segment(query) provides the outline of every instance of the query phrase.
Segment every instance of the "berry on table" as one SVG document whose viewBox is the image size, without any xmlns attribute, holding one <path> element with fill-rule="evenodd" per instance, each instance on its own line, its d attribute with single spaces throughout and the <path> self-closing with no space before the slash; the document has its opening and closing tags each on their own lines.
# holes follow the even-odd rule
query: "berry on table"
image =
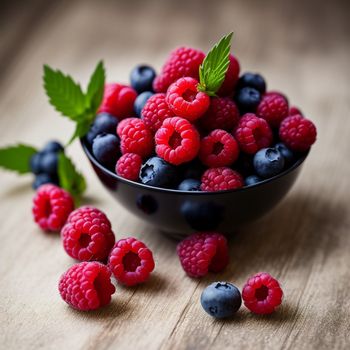
<svg viewBox="0 0 350 350">
<path fill-rule="evenodd" d="M 125 154 L 121 156 L 117 162 L 116 167 L 116 173 L 120 176 L 129 180 L 136 181 L 137 181 L 139 177 L 139 173 L 142 165 L 142 159 L 140 155 L 133 153 L 125 153 Z"/>
<path fill-rule="evenodd" d="M 119 143 L 120 143 L 119 139 L 116 135 L 110 134 L 98 134 L 93 140 L 92 148 L 92 152 L 94 156 L 100 163 L 109 168 L 114 167 L 117 159 L 120 153 Z"/>
<path fill-rule="evenodd" d="M 141 113 L 141 117 L 147 127 L 151 129 L 155 133 L 161 126 L 164 120 L 171 117 L 175 116 L 174 112 L 171 110 L 165 100 L 165 94 L 161 93 L 157 93 L 148 99 L 148 100 L 144 106 Z"/>
<path fill-rule="evenodd" d="M 55 152 L 44 152 L 46 153 L 42 153 L 40 161 L 41 163 L 41 171 L 44 173 L 51 175 L 57 175 L 58 161 L 58 154 Z"/>
<path fill-rule="evenodd" d="M 282 302 L 283 292 L 278 281 L 269 274 L 264 272 L 262 272 L 250 277 L 243 288 L 242 293 L 242 297 L 245 305 L 248 309 L 254 313 L 259 314 L 269 314 L 273 312 Z"/>
<path fill-rule="evenodd" d="M 239 150 L 238 145 L 236 141 L 232 135 L 224 130 L 216 129 L 211 132 L 208 136 L 204 137 L 201 141 L 200 149 L 199 153 L 199 157 L 203 164 L 209 167 L 218 167 L 229 166 L 237 160 L 239 154 Z"/>
<path fill-rule="evenodd" d="M 142 283 L 148 280 L 149 277 L 155 266 L 152 251 L 142 242 L 132 237 L 130 238 L 122 239 L 116 242 L 109 256 L 108 265 L 110 269 L 117 281 L 127 286 L 131 286 Z"/>
<path fill-rule="evenodd" d="M 42 152 L 36 152 L 30 159 L 30 168 L 32 173 L 36 175 L 41 173 L 42 172 L 41 161 L 42 156 Z"/>
<path fill-rule="evenodd" d="M 207 191 L 212 192 L 225 190 L 236 189 L 243 187 L 244 183 L 243 178 L 238 172 L 231 169 L 227 167 L 221 167 L 217 168 L 211 168 L 205 171 L 202 177 L 201 182 L 201 191 Z"/>
<path fill-rule="evenodd" d="M 232 284 L 227 282 L 214 282 L 205 288 L 202 293 L 200 298 L 201 304 L 204 310 L 211 316 L 217 318 L 226 318 L 231 317 L 238 311 L 241 306 L 242 302 L 241 294 L 238 288 Z"/>
<path fill-rule="evenodd" d="M 142 114 L 142 110 L 144 107 L 146 103 L 154 94 L 154 93 L 149 91 L 145 91 L 138 95 L 134 103 L 134 110 L 137 116 L 137 117 L 141 118 Z"/>
<path fill-rule="evenodd" d="M 64 151 L 64 149 L 62 145 L 57 141 L 56 141 L 52 140 L 54 141 L 49 141 L 44 147 L 42 151 L 43 152 L 45 153 L 46 152 L 58 153 L 59 152 Z"/>
<path fill-rule="evenodd" d="M 201 181 L 197 179 L 193 179 L 189 178 L 184 180 L 179 184 L 177 189 L 181 191 L 200 191 Z"/>
<path fill-rule="evenodd" d="M 103 212 L 95 208 L 88 206 L 84 206 L 75 210 L 70 214 L 66 223 L 61 231 L 61 235 L 63 246 L 68 255 L 75 259 L 82 261 L 88 261 L 95 260 L 104 261 L 108 258 L 109 253 L 113 246 L 115 241 L 115 237 L 111 227 L 111 223 Z"/>
<path fill-rule="evenodd" d="M 281 153 L 275 148 L 265 148 L 258 151 L 255 155 L 253 161 L 255 171 L 260 177 L 265 178 L 269 178 L 274 176 L 278 174 L 283 170 L 284 166 L 284 159 Z"/>
<path fill-rule="evenodd" d="M 237 85 L 237 89 L 241 89 L 245 87 L 250 87 L 255 89 L 259 91 L 261 93 L 259 94 L 264 94 L 266 90 L 266 83 L 264 79 L 260 74 L 254 73 L 248 73 L 250 72 L 243 74 L 239 79 Z"/>
<path fill-rule="evenodd" d="M 177 165 L 190 161 L 197 156 L 200 146 L 200 137 L 198 132 L 194 126 L 186 119 L 178 117 L 166 118 L 156 133 L 155 137 L 156 151 L 157 155 L 172 164 Z"/>
<path fill-rule="evenodd" d="M 44 173 L 40 173 L 35 176 L 35 179 L 32 185 L 33 189 L 37 190 L 41 185 L 46 184 L 50 184 L 59 185 L 59 182 L 56 176 L 52 176 L 48 174 Z"/>
<path fill-rule="evenodd" d="M 278 127 L 282 121 L 284 119 L 289 115 L 289 109 L 288 102 L 284 96 L 278 93 L 271 93 L 271 92 L 264 95 L 261 100 L 257 108 L 256 112 L 257 116 L 258 116 L 264 119 L 268 122 L 270 126 L 274 127 Z"/>
<path fill-rule="evenodd" d="M 130 84 L 133 89 L 139 94 L 146 91 L 151 91 L 152 89 L 152 84 L 156 74 L 155 70 L 151 67 L 147 65 L 138 65 L 131 71 L 130 76 Z"/>
<path fill-rule="evenodd" d="M 246 186 L 251 186 L 256 184 L 262 181 L 263 181 L 263 179 L 256 175 L 249 175 L 251 176 L 247 176 L 244 180 L 245 187 Z"/>
<path fill-rule="evenodd" d="M 70 267 L 61 277 L 59 283 L 59 291 L 61 296 L 64 301 L 74 308 L 82 311 L 95 310 L 110 303 L 111 299 L 111 295 L 115 293 L 115 288 L 111 282 L 111 274 L 107 266 L 97 262 L 81 262 Z"/>
<path fill-rule="evenodd" d="M 220 272 L 227 266 L 229 259 L 227 240 L 223 235 L 215 232 L 206 232 L 202 233 L 196 233 L 191 235 L 182 241 L 177 246 L 177 253 L 184 271 L 191 277 L 201 277 L 206 275 L 208 271 L 215 272 Z"/>
<path fill-rule="evenodd" d="M 236 57 L 230 53 L 229 58 L 229 64 L 225 77 L 224 81 L 221 86 L 217 93 L 220 96 L 227 96 L 232 95 L 235 87 L 238 80 L 240 70 L 240 66 L 238 61 Z"/>
<path fill-rule="evenodd" d="M 206 112 L 209 107 L 210 103 L 210 99 L 208 95 L 204 92 L 198 91 L 197 87 L 199 83 L 196 79 L 189 77 L 184 77 L 179 79 L 175 82 L 169 86 L 166 95 L 166 101 L 170 108 L 177 116 L 185 118 L 192 122 L 199 118 Z"/>
<path fill-rule="evenodd" d="M 284 159 L 285 167 L 287 167 L 294 163 L 296 159 L 296 154 L 289 149 L 285 144 L 281 143 L 277 143 L 274 147 L 276 149 L 280 152 Z"/>
<path fill-rule="evenodd" d="M 103 133 L 112 134 L 116 135 L 116 130 L 118 123 L 118 119 L 114 116 L 110 114 L 106 113 L 101 113 L 96 116 L 96 117 L 91 127 L 86 136 L 87 140 L 89 144 L 92 144 L 94 138 L 98 135 Z"/>
<path fill-rule="evenodd" d="M 35 222 L 45 231 L 60 231 L 74 207 L 74 203 L 70 194 L 64 190 L 52 184 L 45 184 L 39 187 L 33 200 L 33 206 L 32 210 Z"/>
<path fill-rule="evenodd" d="M 250 112 L 255 112 L 257 107 L 259 104 L 261 99 L 261 95 L 259 91 L 253 88 L 249 87 L 245 87 L 237 91 L 235 98 L 235 100 L 239 109 L 241 113 L 242 114 Z"/>
<path fill-rule="evenodd" d="M 178 79 L 185 76 L 194 78 L 198 80 L 199 78 L 199 67 L 204 59 L 205 55 L 202 51 L 191 48 L 185 47 L 180 47 L 171 52 L 169 57 L 162 68 L 160 73 L 153 82 L 154 91 L 159 92 L 166 92 L 169 86 Z"/>
<path fill-rule="evenodd" d="M 305 118 L 300 115 L 294 115 L 290 116 L 283 120 L 280 126 L 279 133 L 280 138 L 283 143 L 292 150 L 295 151 L 302 152 L 307 151 L 316 140 L 317 133 L 315 125 L 309 120 Z"/>
</svg>

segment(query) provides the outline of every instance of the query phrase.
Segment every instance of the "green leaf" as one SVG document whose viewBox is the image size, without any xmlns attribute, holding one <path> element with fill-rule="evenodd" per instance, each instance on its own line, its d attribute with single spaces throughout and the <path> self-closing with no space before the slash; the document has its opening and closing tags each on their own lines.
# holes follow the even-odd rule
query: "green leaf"
<svg viewBox="0 0 350 350">
<path fill-rule="evenodd" d="M 34 147 L 27 145 L 21 144 L 16 145 L 0 149 L 0 167 L 8 170 L 15 171 L 20 174 L 31 173 L 30 166 L 30 158 L 38 151 Z"/>
<path fill-rule="evenodd" d="M 91 111 L 96 112 L 98 109 L 102 101 L 104 92 L 105 76 L 105 71 L 103 63 L 103 61 L 100 61 L 97 65 L 94 72 L 91 77 L 88 86 L 87 90 L 86 97 L 87 100 Z"/>
<path fill-rule="evenodd" d="M 43 77 L 45 90 L 50 102 L 55 108 L 59 112 L 70 119 L 75 120 L 81 116 L 86 108 L 86 99 L 79 84 L 75 83 L 71 77 L 62 73 L 60 70 L 54 70 L 47 65 L 44 65 L 44 75 Z"/>
<path fill-rule="evenodd" d="M 199 83 L 198 89 L 206 93 L 211 96 L 215 96 L 215 94 L 219 89 L 223 82 L 230 62 L 229 59 L 231 44 L 230 44 L 233 33 L 232 32 L 225 36 L 217 43 L 214 46 L 209 52 L 205 58 L 199 69 L 200 85 Z"/>
<path fill-rule="evenodd" d="M 92 115 L 89 116 L 91 117 L 86 117 L 86 118 L 81 120 L 76 123 L 76 127 L 74 132 L 67 145 L 67 146 L 71 144 L 76 138 L 84 137 L 89 130 L 95 116 L 94 114 Z"/>
<path fill-rule="evenodd" d="M 58 168 L 59 182 L 61 187 L 68 191 L 74 198 L 78 201 L 83 192 L 86 190 L 86 182 L 84 177 L 81 173 L 77 171 L 71 159 L 62 152 L 61 151 L 59 155 Z"/>
</svg>

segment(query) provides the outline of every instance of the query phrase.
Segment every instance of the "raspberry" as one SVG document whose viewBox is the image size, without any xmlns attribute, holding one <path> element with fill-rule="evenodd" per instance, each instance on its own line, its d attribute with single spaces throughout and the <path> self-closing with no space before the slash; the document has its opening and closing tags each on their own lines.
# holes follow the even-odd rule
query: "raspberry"
<svg viewBox="0 0 350 350">
<path fill-rule="evenodd" d="M 116 242 L 109 256 L 108 266 L 117 280 L 119 282 L 127 286 L 132 286 L 146 281 L 153 270 L 155 265 L 151 250 L 142 242 L 134 238 L 125 238 L 127 239 L 122 239 Z"/>
<path fill-rule="evenodd" d="M 207 136 L 202 139 L 201 142 L 199 154 L 199 157 L 203 164 L 209 167 L 221 167 L 230 165 L 238 158 L 239 152 L 238 144 L 232 135 L 225 131 L 224 130 L 216 129 Z"/>
<path fill-rule="evenodd" d="M 116 131 L 117 131 L 117 134 L 121 139 L 123 128 L 127 125 L 132 121 L 135 120 L 139 120 L 139 118 L 126 118 L 122 120 L 118 123 Z"/>
<path fill-rule="evenodd" d="M 49 231 L 58 231 L 62 228 L 71 212 L 74 208 L 74 203 L 70 194 L 64 190 L 52 184 L 46 184 L 39 187 L 33 200 L 33 206 L 32 210 L 35 222 L 44 230 Z"/>
<path fill-rule="evenodd" d="M 274 127 L 278 127 L 283 119 L 287 117 L 289 113 L 289 109 L 288 102 L 284 96 L 278 93 L 271 93 L 271 92 L 264 95 L 261 100 L 257 108 L 256 115 L 264 119 L 268 122 L 270 126 Z"/>
<path fill-rule="evenodd" d="M 134 153 L 138 154 L 142 157 L 147 157 L 153 152 L 154 146 L 153 136 L 151 131 L 147 128 L 142 120 L 137 118 L 130 118 L 128 123 L 122 125 L 119 130 L 121 139 L 121 150 L 122 154 L 129 153 Z"/>
<path fill-rule="evenodd" d="M 298 115 L 304 116 L 303 115 L 299 108 L 294 106 L 291 106 L 289 109 L 289 116 L 295 115 L 299 114 Z"/>
<path fill-rule="evenodd" d="M 202 116 L 207 110 L 210 104 L 210 98 L 206 93 L 197 91 L 198 80 L 190 77 L 184 77 L 177 80 L 177 81 L 170 85 L 166 94 L 166 102 L 168 103 L 169 107 L 176 115 L 187 119 L 192 122 Z"/>
<path fill-rule="evenodd" d="M 105 261 L 115 241 L 115 237 L 111 227 L 111 223 L 103 212 L 95 208 L 87 206 L 84 206 L 77 209 L 70 214 L 66 223 L 61 232 L 61 236 L 64 248 L 70 257 L 83 261 L 94 260 Z"/>
<path fill-rule="evenodd" d="M 201 277 L 206 275 L 208 271 L 215 272 L 221 272 L 227 265 L 229 260 L 227 240 L 222 234 L 211 232 L 206 232 L 202 233 L 195 233 L 180 242 L 177 247 L 177 252 L 182 266 L 186 273 L 191 277 Z"/>
<path fill-rule="evenodd" d="M 239 63 L 236 57 L 231 54 L 230 53 L 229 59 L 230 61 L 228 69 L 225 76 L 225 79 L 217 93 L 220 96 L 225 96 L 232 95 L 234 89 L 239 77 L 240 67 Z"/>
<path fill-rule="evenodd" d="M 235 103 L 231 99 L 227 98 L 213 98 L 211 100 L 209 108 L 202 118 L 200 120 L 200 126 L 209 131 L 216 129 L 222 129 L 227 131 L 231 131 L 235 127 L 238 122 L 240 117 L 238 109 Z"/>
<path fill-rule="evenodd" d="M 143 108 L 141 113 L 141 117 L 147 127 L 151 129 L 155 133 L 160 127 L 165 119 L 171 117 L 175 115 L 170 109 L 165 100 L 165 94 L 161 93 L 158 93 L 149 98 Z"/>
<path fill-rule="evenodd" d="M 279 134 L 280 139 L 292 150 L 295 151 L 303 152 L 309 149 L 310 147 L 316 140 L 317 133 L 315 125 L 309 120 L 299 115 L 288 116 L 280 125 Z"/>
<path fill-rule="evenodd" d="M 179 117 L 174 117 L 165 119 L 161 127 L 157 132 L 155 136 L 156 150 L 157 155 L 170 163 L 176 165 L 192 160 L 197 156 L 200 146 L 200 137 L 198 132 L 194 126 L 187 120 Z"/>
<path fill-rule="evenodd" d="M 242 151 L 249 154 L 255 154 L 259 149 L 268 147 L 272 142 L 273 137 L 272 132 L 266 120 L 259 118 L 253 113 L 246 113 L 240 120 L 236 129 L 234 133 L 236 139 Z"/>
<path fill-rule="evenodd" d="M 244 183 L 243 177 L 237 172 L 229 168 L 225 167 L 215 168 L 207 169 L 202 176 L 201 181 L 201 190 L 204 191 L 212 192 L 239 188 L 243 187 Z"/>
<path fill-rule="evenodd" d="M 61 277 L 59 283 L 59 292 L 63 300 L 71 306 L 76 309 L 84 311 L 93 310 L 97 309 L 110 303 L 111 299 L 111 295 L 115 293 L 115 288 L 111 282 L 111 274 L 106 265 L 96 262 L 81 262 L 70 267 Z"/>
<path fill-rule="evenodd" d="M 242 291 L 242 297 L 244 301 L 245 306 L 251 311 L 257 314 L 269 314 L 273 312 L 282 302 L 283 292 L 277 280 L 267 273 L 263 272 L 255 275 L 249 278 Z"/>
<path fill-rule="evenodd" d="M 140 155 L 133 153 L 125 153 L 125 154 L 121 156 L 117 162 L 116 167 L 116 173 L 124 178 L 135 181 L 138 180 L 141 167 L 142 163 L 142 159 Z"/>
<path fill-rule="evenodd" d="M 203 62 L 205 55 L 203 52 L 192 48 L 180 47 L 173 51 L 165 63 L 159 76 L 157 76 L 153 82 L 153 87 L 155 92 L 166 92 L 169 86 L 178 79 L 185 76 L 192 77 L 198 80 L 199 78 L 199 65 Z"/>
<path fill-rule="evenodd" d="M 135 90 L 128 86 L 114 83 L 106 84 L 103 99 L 98 111 L 97 113 L 106 112 L 115 116 L 120 120 L 129 117 L 135 116 L 134 107 L 134 102 L 137 96 L 137 94 Z"/>
</svg>

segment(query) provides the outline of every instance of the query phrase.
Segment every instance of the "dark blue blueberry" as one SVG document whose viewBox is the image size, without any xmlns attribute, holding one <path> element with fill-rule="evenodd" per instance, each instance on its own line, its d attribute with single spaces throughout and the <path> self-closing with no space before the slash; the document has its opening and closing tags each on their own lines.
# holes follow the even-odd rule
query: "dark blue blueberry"
<svg viewBox="0 0 350 350">
<path fill-rule="evenodd" d="M 143 108 L 147 101 L 154 93 L 149 91 L 144 91 L 146 92 L 142 92 L 140 95 L 139 94 L 135 100 L 134 105 L 134 110 L 137 116 L 140 117 L 141 117 L 141 113 Z"/>
<path fill-rule="evenodd" d="M 259 74 L 249 73 L 245 73 L 239 78 L 238 83 L 238 89 L 241 89 L 245 87 L 249 87 L 253 88 L 257 90 L 262 94 L 264 94 L 266 90 L 266 83 L 263 77 Z"/>
<path fill-rule="evenodd" d="M 188 163 L 185 163 L 182 167 L 183 174 L 183 178 L 188 179 L 186 178 L 197 179 L 201 179 L 202 176 L 206 168 L 205 167 L 198 159 L 196 159 Z"/>
<path fill-rule="evenodd" d="M 130 76 L 130 80 L 131 86 L 138 92 L 136 93 L 141 93 L 145 91 L 152 91 L 152 84 L 156 74 L 155 70 L 151 67 L 146 65 L 137 65 L 131 72 Z"/>
<path fill-rule="evenodd" d="M 253 162 L 255 171 L 260 177 L 264 178 L 268 178 L 272 177 L 276 175 L 282 171 L 284 167 L 284 159 L 281 153 L 277 149 L 273 148 L 265 148 L 260 150 L 255 154 Z"/>
<path fill-rule="evenodd" d="M 296 159 L 296 155 L 284 144 L 282 143 L 278 143 L 273 147 L 275 148 L 281 153 L 285 161 L 285 167 L 288 167 L 294 163 Z"/>
<path fill-rule="evenodd" d="M 92 148 L 92 152 L 94 156 L 100 163 L 109 168 L 111 168 L 115 166 L 118 157 L 120 153 L 119 143 L 120 145 L 119 139 L 116 135 L 103 133 L 95 137 L 93 141 Z"/>
<path fill-rule="evenodd" d="M 259 104 L 261 99 L 261 95 L 259 91 L 253 88 L 249 87 L 246 87 L 239 90 L 238 91 L 235 98 L 238 107 L 241 113 L 254 112 Z"/>
<path fill-rule="evenodd" d="M 238 311 L 241 306 L 242 301 L 241 294 L 238 288 L 232 284 L 227 282 L 214 282 L 204 289 L 201 295 L 201 304 L 204 310 L 210 315 L 216 318 L 225 318 L 232 317 Z"/>
<path fill-rule="evenodd" d="M 51 153 L 57 153 L 64 150 L 63 146 L 57 141 L 49 141 L 45 146 L 42 151 L 44 153 L 48 152 Z"/>
<path fill-rule="evenodd" d="M 106 113 L 101 113 L 96 116 L 96 117 L 94 122 L 86 136 L 87 140 L 91 145 L 92 143 L 94 138 L 99 134 L 105 133 L 110 134 L 116 134 L 116 130 L 118 123 L 118 119 L 114 116 L 110 114 Z"/>
<path fill-rule="evenodd" d="M 38 174 L 42 172 L 41 163 L 42 154 L 41 152 L 37 152 L 31 157 L 30 162 L 30 168 L 33 174 Z"/>
<path fill-rule="evenodd" d="M 35 189 L 35 190 L 39 187 L 44 184 L 50 183 L 53 184 L 58 185 L 58 181 L 56 177 L 53 177 L 48 174 L 45 173 L 41 173 L 36 176 L 34 181 L 32 185 L 33 189 Z"/>
<path fill-rule="evenodd" d="M 245 182 L 245 186 L 250 186 L 260 182 L 264 180 L 259 177 L 260 176 L 255 175 L 251 175 L 247 177 L 246 177 L 244 181 Z"/>
<path fill-rule="evenodd" d="M 54 152 L 45 152 L 47 153 L 43 153 L 41 157 L 41 171 L 44 173 L 51 175 L 56 175 L 57 173 L 58 159 L 58 153 Z"/>
<path fill-rule="evenodd" d="M 178 186 L 178 190 L 185 191 L 200 191 L 200 189 L 201 181 L 200 181 L 196 179 L 184 179 Z"/>
<path fill-rule="evenodd" d="M 177 170 L 175 166 L 166 162 L 166 161 L 161 158 L 157 157 L 152 157 L 147 160 L 142 166 L 140 172 L 140 179 L 142 183 L 148 185 L 156 187 L 169 188 L 173 188 L 176 184 L 178 180 L 178 175 Z"/>
</svg>

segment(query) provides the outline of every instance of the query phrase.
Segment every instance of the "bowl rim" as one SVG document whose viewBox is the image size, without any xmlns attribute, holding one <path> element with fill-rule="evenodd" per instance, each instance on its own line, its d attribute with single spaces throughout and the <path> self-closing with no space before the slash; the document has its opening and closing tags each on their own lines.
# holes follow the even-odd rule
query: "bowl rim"
<svg viewBox="0 0 350 350">
<path fill-rule="evenodd" d="M 141 188 L 153 191 L 175 194 L 183 194 L 197 196 L 212 195 L 228 193 L 236 193 L 251 190 L 258 187 L 263 186 L 280 178 L 288 174 L 293 171 L 297 168 L 303 163 L 310 153 L 310 149 L 299 158 L 292 166 L 278 174 L 270 178 L 261 181 L 255 184 L 249 186 L 245 186 L 241 188 L 235 189 L 224 190 L 212 192 L 200 191 L 187 191 L 172 189 L 156 187 L 144 184 L 126 179 L 118 175 L 105 167 L 97 161 L 90 151 L 85 137 L 80 138 L 80 142 L 83 149 L 89 160 L 102 171 L 117 180 L 134 187 Z"/>
</svg>

